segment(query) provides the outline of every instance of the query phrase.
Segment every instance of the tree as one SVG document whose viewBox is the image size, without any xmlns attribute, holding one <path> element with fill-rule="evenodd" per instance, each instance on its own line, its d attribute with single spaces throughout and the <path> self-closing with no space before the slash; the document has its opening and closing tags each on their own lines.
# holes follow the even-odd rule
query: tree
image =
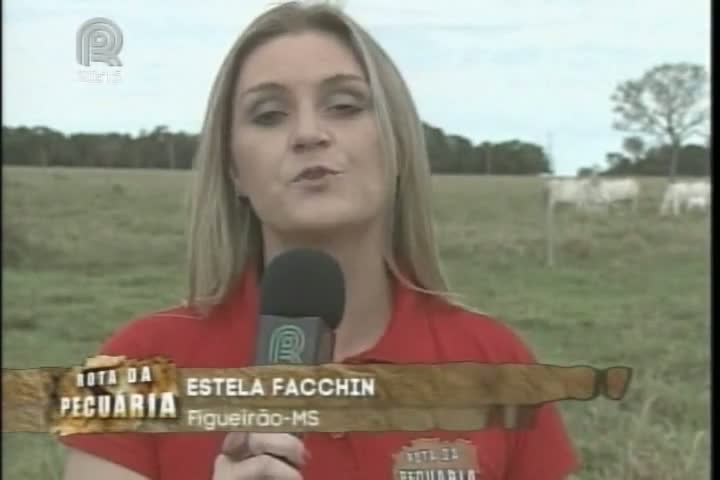
<svg viewBox="0 0 720 480">
<path fill-rule="evenodd" d="M 612 125 L 616 129 L 627 132 L 655 137 L 663 144 L 668 144 L 673 148 L 669 169 L 669 177 L 672 182 L 676 174 L 679 150 L 686 140 L 703 132 L 708 121 L 708 74 L 704 66 L 686 63 L 660 65 L 648 70 L 639 80 L 628 80 L 618 85 L 610 98 L 615 104 L 613 111 L 619 116 Z"/>
<path fill-rule="evenodd" d="M 645 153 L 645 144 L 642 137 L 636 136 L 626 137 L 623 141 L 623 149 L 628 153 L 629 153 L 635 162 L 639 161 L 639 159 L 643 157 Z"/>
<path fill-rule="evenodd" d="M 459 173 L 473 173 L 475 155 L 473 153 L 473 146 L 471 141 L 464 137 L 459 135 L 447 135 L 447 144 L 450 149 L 454 172 Z"/>
<path fill-rule="evenodd" d="M 633 172 L 634 168 L 633 164 L 629 158 L 618 152 L 610 152 L 606 154 L 606 162 L 608 166 L 604 173 L 606 175 L 624 175 Z"/>
<path fill-rule="evenodd" d="M 482 142 L 481 147 L 484 155 L 485 165 L 485 175 L 489 175 L 493 173 L 493 167 L 492 169 L 493 161 L 493 145 L 489 142 Z"/>
</svg>

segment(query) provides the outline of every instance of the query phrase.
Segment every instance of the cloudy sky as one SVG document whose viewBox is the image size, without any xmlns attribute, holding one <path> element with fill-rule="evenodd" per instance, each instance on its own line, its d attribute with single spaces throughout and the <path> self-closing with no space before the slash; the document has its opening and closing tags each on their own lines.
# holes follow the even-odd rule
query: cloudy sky
<svg viewBox="0 0 720 480">
<path fill-rule="evenodd" d="M 619 81 L 635 78 L 656 64 L 668 62 L 692 62 L 710 66 L 710 0 L 413 0 L 389 3 L 385 0 L 347 0 L 345 10 L 368 29 L 391 54 L 408 81 L 424 121 L 477 143 L 517 138 L 551 147 L 557 173 L 574 174 L 579 167 L 604 163 L 605 152 L 618 149 L 623 135 L 613 131 L 610 95 Z M 134 134 L 166 124 L 172 131 L 199 132 L 212 80 L 227 50 L 251 19 L 276 2 L 261 0 L 146 1 L 48 0 L 7 0 L 3 2 L 3 125 L 44 125 L 67 133 L 116 131 Z M 119 82 L 90 83 L 80 76 L 81 71 L 109 71 L 109 67 L 98 63 L 85 68 L 76 62 L 76 34 L 80 24 L 93 17 L 109 17 L 124 33 Z"/>
</svg>

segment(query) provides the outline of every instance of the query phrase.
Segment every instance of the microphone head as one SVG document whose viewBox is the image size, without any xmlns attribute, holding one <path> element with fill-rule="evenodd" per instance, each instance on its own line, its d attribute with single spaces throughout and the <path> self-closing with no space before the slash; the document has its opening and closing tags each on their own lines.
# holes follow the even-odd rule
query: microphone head
<svg viewBox="0 0 720 480">
<path fill-rule="evenodd" d="M 272 259 L 264 271 L 261 282 L 260 314 L 292 318 L 309 317 L 321 317 L 333 331 L 337 328 L 343 316 L 345 304 L 345 290 L 344 277 L 337 261 L 331 256 L 318 250 L 303 248 L 297 248 L 283 253 Z"/>
</svg>

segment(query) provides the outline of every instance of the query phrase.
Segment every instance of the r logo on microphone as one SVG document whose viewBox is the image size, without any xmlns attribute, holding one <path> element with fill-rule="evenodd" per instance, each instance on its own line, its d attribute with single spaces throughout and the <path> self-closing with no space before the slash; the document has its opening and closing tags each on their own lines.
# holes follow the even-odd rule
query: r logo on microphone
<svg viewBox="0 0 720 480">
<path fill-rule="evenodd" d="M 274 363 L 288 363 L 299 364 L 303 363 L 302 354 L 305 348 L 305 334 L 300 327 L 293 325 L 283 325 L 273 331 L 270 338 L 269 362 Z"/>
</svg>

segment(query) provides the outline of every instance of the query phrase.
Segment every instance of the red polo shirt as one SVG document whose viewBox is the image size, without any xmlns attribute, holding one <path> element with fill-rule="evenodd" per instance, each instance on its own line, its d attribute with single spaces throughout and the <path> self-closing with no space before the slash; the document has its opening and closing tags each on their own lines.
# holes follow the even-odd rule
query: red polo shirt
<svg viewBox="0 0 720 480">
<path fill-rule="evenodd" d="M 364 479 L 369 480 L 417 480 L 421 479 L 468 480 L 472 477 L 446 471 L 432 476 L 423 469 L 441 468 L 440 464 L 424 463 L 417 468 L 424 473 L 393 473 L 400 452 L 415 440 L 446 441 L 465 440 L 471 442 L 471 450 L 480 469 L 474 478 L 486 480 L 560 480 L 577 467 L 577 461 L 560 417 L 554 405 L 546 404 L 538 410 L 533 429 L 511 430 L 498 427 L 468 432 L 399 432 L 330 434 L 313 432 L 305 434 L 304 441 L 312 456 L 302 471 L 304 480 Z M 451 306 L 436 298 L 407 289 L 396 282 L 392 317 L 386 332 L 371 350 L 347 360 L 353 362 L 425 363 L 459 361 L 474 361 L 488 363 L 530 363 L 535 361 L 525 345 L 508 327 L 489 317 Z M 258 313 L 256 277 L 249 274 L 244 276 L 226 302 L 213 309 L 208 318 L 202 319 L 189 308 L 180 307 L 139 318 L 119 330 L 102 346 L 101 353 L 139 358 L 161 355 L 172 359 L 178 367 L 215 368 L 241 367 L 251 365 Z M 209 433 L 125 434 L 91 434 L 62 437 L 61 442 L 127 467 L 153 480 L 211 480 L 214 461 L 226 432 Z"/>
</svg>

